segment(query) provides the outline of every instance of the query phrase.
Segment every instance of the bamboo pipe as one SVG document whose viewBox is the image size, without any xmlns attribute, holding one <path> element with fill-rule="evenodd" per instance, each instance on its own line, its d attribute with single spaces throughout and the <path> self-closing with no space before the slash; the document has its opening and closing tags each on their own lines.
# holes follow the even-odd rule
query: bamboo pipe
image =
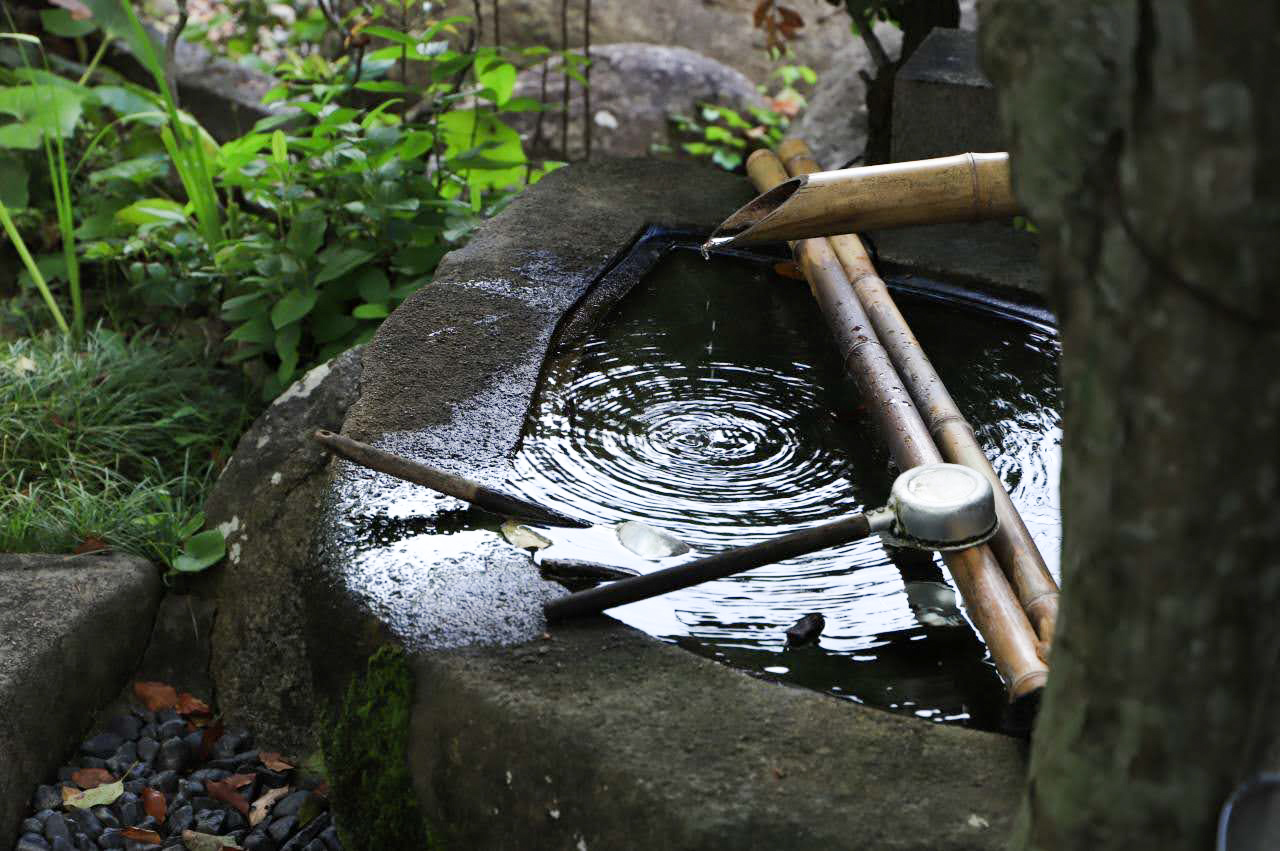
<svg viewBox="0 0 1280 851">
<path fill-rule="evenodd" d="M 801 239 L 794 250 L 844 358 L 844 367 L 857 384 L 898 466 L 903 470 L 943 459 L 878 339 L 827 239 Z M 983 545 L 942 555 L 1004 681 L 1011 702 L 1032 694 L 1044 686 L 1049 668 L 1037 655 L 1036 637 L 989 547 Z M 782 164 L 772 152 L 759 149 L 748 158 L 747 171 L 758 189 L 766 190 L 786 179 Z"/>
<path fill-rule="evenodd" d="M 910 225 L 973 221 L 1011 216 L 1020 210 L 1012 192 L 1007 153 L 968 153 L 949 157 L 814 173 L 785 179 L 738 210 L 720 225 L 707 243 L 707 248 L 735 243 L 791 240 Z"/>
<path fill-rule="evenodd" d="M 973 468 L 991 481 L 1000 527 L 989 543 L 1001 565 L 1041 642 L 1041 657 L 1048 659 L 1056 623 L 1059 590 L 1024 522 L 963 416 L 895 303 L 884 281 L 879 277 L 859 237 L 852 233 L 827 237 L 873 327 L 946 460 Z M 778 153 L 789 175 L 800 176 L 821 171 L 806 143 L 800 139 L 787 139 L 779 146 Z"/>
</svg>

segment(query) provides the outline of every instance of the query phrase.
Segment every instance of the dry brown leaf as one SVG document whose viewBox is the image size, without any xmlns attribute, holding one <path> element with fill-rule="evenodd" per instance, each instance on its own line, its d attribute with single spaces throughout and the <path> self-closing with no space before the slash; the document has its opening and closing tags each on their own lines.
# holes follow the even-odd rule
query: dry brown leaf
<svg viewBox="0 0 1280 851">
<path fill-rule="evenodd" d="M 289 794 L 293 789 L 287 786 L 269 790 L 254 801 L 249 816 L 250 827 L 256 826 L 265 820 L 271 807 L 279 800 Z"/>
<path fill-rule="evenodd" d="M 120 830 L 120 835 L 125 839 L 152 845 L 163 845 L 163 839 L 160 834 L 155 831 L 134 827 L 127 827 Z"/>
<path fill-rule="evenodd" d="M 164 794 L 153 788 L 145 788 L 142 793 L 141 798 L 145 812 L 158 822 L 164 823 L 167 812 L 167 802 Z"/>
<path fill-rule="evenodd" d="M 240 773 L 229 776 L 226 780 L 234 789 L 241 789 L 250 784 L 255 780 L 255 774 Z"/>
<path fill-rule="evenodd" d="M 134 693 L 150 711 L 156 711 L 173 708 L 177 705 L 178 697 L 176 690 L 168 684 L 157 682 L 136 681 L 134 685 Z"/>
<path fill-rule="evenodd" d="M 295 766 L 281 758 L 281 754 L 277 752 L 259 752 L 259 758 L 263 765 L 272 770 L 281 772 L 293 769 Z"/>
<path fill-rule="evenodd" d="M 237 810 L 244 816 L 249 816 L 249 804 L 246 800 L 227 779 L 213 781 L 205 781 L 205 788 L 209 797 L 228 804 Z"/>
<path fill-rule="evenodd" d="M 182 692 L 177 696 L 176 705 L 177 712 L 182 715 L 211 715 L 211 709 L 207 703 L 186 692 Z"/>
<path fill-rule="evenodd" d="M 91 789 L 103 784 L 115 782 L 116 778 L 107 769 L 97 768 L 85 768 L 75 771 L 72 775 L 72 782 L 86 790 Z"/>
<path fill-rule="evenodd" d="M 92 11 L 80 0 L 49 0 L 54 5 L 65 9 L 70 13 L 70 17 L 74 20 L 90 20 L 92 17 Z"/>
<path fill-rule="evenodd" d="M 88 536 L 74 549 L 73 554 L 80 555 L 107 549 L 108 545 L 104 540 L 95 536 Z"/>
</svg>

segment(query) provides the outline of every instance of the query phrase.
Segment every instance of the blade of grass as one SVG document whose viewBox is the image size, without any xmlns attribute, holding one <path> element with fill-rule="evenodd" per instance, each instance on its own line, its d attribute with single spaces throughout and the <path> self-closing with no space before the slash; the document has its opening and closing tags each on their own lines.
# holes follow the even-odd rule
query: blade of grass
<svg viewBox="0 0 1280 851">
<path fill-rule="evenodd" d="M 0 223 L 9 237 L 37 288 L 49 309 L 58 328 L 64 334 L 70 335 L 71 331 L 64 316 L 53 297 L 49 287 L 12 220 L 6 205 L 0 201 Z"/>
</svg>

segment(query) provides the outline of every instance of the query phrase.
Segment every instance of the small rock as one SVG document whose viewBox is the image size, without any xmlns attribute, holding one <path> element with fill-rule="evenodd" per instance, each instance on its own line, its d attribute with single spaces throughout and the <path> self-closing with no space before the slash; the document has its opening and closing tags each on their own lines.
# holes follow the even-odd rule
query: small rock
<svg viewBox="0 0 1280 851">
<path fill-rule="evenodd" d="M 212 753 L 213 758 L 227 758 L 251 748 L 253 741 L 251 734 L 247 730 L 240 728 L 235 728 L 225 731 L 215 744 Z"/>
<path fill-rule="evenodd" d="M 323 841 L 317 838 L 310 841 L 301 851 L 326 851 L 326 847 L 327 847 Z"/>
<path fill-rule="evenodd" d="M 124 784 L 124 790 L 136 796 L 140 796 L 145 789 L 147 784 L 145 780 L 140 778 L 127 781 Z"/>
<path fill-rule="evenodd" d="M 114 716 L 107 724 L 107 730 L 116 734 L 126 741 L 138 739 L 144 722 L 134 714 Z"/>
<path fill-rule="evenodd" d="M 206 796 L 197 796 L 192 799 L 192 806 L 197 815 L 212 810 L 220 808 L 221 804 L 213 798 Z"/>
<path fill-rule="evenodd" d="M 274 818 L 279 818 L 286 816 L 296 816 L 311 796 L 311 792 L 301 789 L 286 796 L 276 803 L 271 812 Z"/>
<path fill-rule="evenodd" d="M 105 829 L 120 827 L 118 819 L 108 806 L 104 805 L 92 807 L 91 811 Z"/>
<path fill-rule="evenodd" d="M 139 738 L 150 738 L 159 740 L 158 729 L 159 731 L 158 725 L 153 722 L 145 723 L 141 729 L 140 728 Z"/>
<path fill-rule="evenodd" d="M 81 833 L 76 835 L 76 851 L 98 851 L 98 847 L 93 839 L 89 838 L 86 834 Z"/>
<path fill-rule="evenodd" d="M 60 782 L 69 783 L 73 782 L 73 777 L 77 770 L 74 766 L 64 766 L 59 768 L 58 773 L 58 779 Z"/>
<path fill-rule="evenodd" d="M 102 833 L 104 826 L 91 809 L 77 809 L 72 812 L 72 817 L 77 825 L 79 832 L 83 833 L 95 840 Z"/>
<path fill-rule="evenodd" d="M 322 831 L 319 837 L 323 842 L 328 851 L 342 851 L 341 843 L 335 826 L 331 824 Z"/>
<path fill-rule="evenodd" d="M 278 788 L 287 785 L 288 781 L 287 773 L 279 772 L 263 767 L 256 768 L 256 774 L 260 785 L 264 788 Z"/>
<path fill-rule="evenodd" d="M 141 707 L 134 707 L 131 711 L 133 715 L 139 719 L 144 724 L 155 722 L 155 715 L 154 711 Z"/>
<path fill-rule="evenodd" d="M 33 816 L 24 819 L 20 827 L 20 833 L 35 833 L 39 834 L 43 832 L 43 822 Z"/>
<path fill-rule="evenodd" d="M 169 811 L 166 824 L 169 835 L 180 836 L 182 831 L 190 828 L 194 820 L 194 809 L 189 803 L 185 803 Z"/>
<path fill-rule="evenodd" d="M 99 848 L 106 849 L 117 849 L 124 848 L 125 842 L 119 827 L 106 827 L 97 840 L 97 844 Z"/>
<path fill-rule="evenodd" d="M 277 851 L 278 845 L 264 832 L 256 830 L 249 833 L 244 839 L 242 845 L 245 851 Z"/>
<path fill-rule="evenodd" d="M 145 816 L 138 796 L 134 793 L 127 791 L 116 800 L 113 806 L 122 827 L 133 827 Z"/>
<path fill-rule="evenodd" d="M 273 819 L 267 829 L 268 836 L 278 844 L 284 843 L 297 827 L 297 818 L 293 816 Z"/>
<path fill-rule="evenodd" d="M 15 847 L 15 851 L 49 851 L 50 847 L 49 843 L 40 835 L 32 833 L 26 833 L 20 837 Z"/>
<path fill-rule="evenodd" d="M 159 743 L 156 739 L 149 737 L 142 737 L 137 744 L 138 758 L 146 762 L 151 762 L 159 751 Z"/>
<path fill-rule="evenodd" d="M 161 744 L 160 749 L 155 761 L 156 768 L 162 771 L 167 770 L 182 771 L 187 765 L 190 759 L 190 751 L 186 742 L 176 736 L 165 739 Z"/>
<path fill-rule="evenodd" d="M 304 851 L 311 842 L 316 840 L 320 833 L 332 823 L 328 814 L 323 814 L 308 824 L 292 839 L 283 847 L 280 851 Z"/>
<path fill-rule="evenodd" d="M 73 832 L 64 817 L 60 815 L 56 815 L 46 820 L 43 827 L 44 836 L 50 843 L 54 843 L 59 838 L 65 839 L 69 844 Z"/>
<path fill-rule="evenodd" d="M 240 812 L 233 809 L 225 810 L 225 817 L 223 827 L 223 831 L 227 833 L 233 833 L 248 827 L 248 822 Z"/>
<path fill-rule="evenodd" d="M 205 791 L 204 785 L 198 781 L 186 779 L 181 779 L 180 784 L 181 794 L 190 800 L 204 795 Z"/>
<path fill-rule="evenodd" d="M 60 808 L 62 804 L 62 798 L 59 786 L 50 786 L 42 785 L 37 787 L 32 799 L 32 807 L 36 810 L 54 810 Z"/>
<path fill-rule="evenodd" d="M 189 775 L 190 779 L 204 783 L 211 781 L 218 781 L 230 776 L 230 771 L 216 768 L 205 768 L 194 771 Z"/>
<path fill-rule="evenodd" d="M 145 830 L 156 831 L 159 826 L 159 821 L 150 815 L 146 815 L 142 820 L 135 825 L 138 829 Z"/>
<path fill-rule="evenodd" d="M 70 837 L 59 836 L 50 843 L 51 851 L 76 851 L 75 845 Z"/>
<path fill-rule="evenodd" d="M 224 833 L 224 827 L 226 819 L 226 811 L 218 809 L 212 809 L 200 813 L 196 819 L 194 829 L 198 832 L 214 835 L 220 835 Z"/>
<path fill-rule="evenodd" d="M 103 759 L 113 756 L 123 743 L 123 737 L 113 732 L 103 732 L 83 742 L 80 748 L 83 753 Z"/>
<path fill-rule="evenodd" d="M 177 773 L 172 770 L 167 770 L 155 773 L 150 779 L 150 786 L 166 794 L 166 796 L 171 796 L 177 793 L 179 779 Z"/>
<path fill-rule="evenodd" d="M 179 718 L 166 721 L 159 726 L 159 734 L 158 738 L 162 741 L 168 738 L 185 736 L 188 731 L 185 723 L 182 719 Z"/>
<path fill-rule="evenodd" d="M 105 759 L 99 757 L 86 755 L 81 757 L 79 761 L 81 767 L 88 768 L 101 768 L 105 769 L 106 765 Z"/>
<path fill-rule="evenodd" d="M 51 816 L 55 815 L 55 811 L 53 809 L 45 808 L 37 811 L 33 817 L 40 821 L 41 825 Z"/>
<path fill-rule="evenodd" d="M 155 715 L 156 723 L 161 724 L 174 720 L 180 720 L 181 717 L 175 709 L 171 708 L 157 711 Z"/>
<path fill-rule="evenodd" d="M 131 764 L 139 759 L 137 743 L 132 741 L 125 741 L 116 752 L 114 757 L 127 763 Z"/>
</svg>

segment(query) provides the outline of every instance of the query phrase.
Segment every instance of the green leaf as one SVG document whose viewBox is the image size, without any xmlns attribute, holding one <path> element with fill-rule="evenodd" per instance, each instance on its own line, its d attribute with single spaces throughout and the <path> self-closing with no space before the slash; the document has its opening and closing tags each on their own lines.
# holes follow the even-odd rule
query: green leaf
<svg viewBox="0 0 1280 851">
<path fill-rule="evenodd" d="M 343 336 L 356 327 L 358 323 L 350 316 L 331 309 L 323 314 L 318 309 L 309 321 L 309 328 L 315 340 L 321 344 L 331 342 Z"/>
<path fill-rule="evenodd" d="M 316 278 L 314 283 L 318 285 L 338 278 L 375 256 L 374 252 L 357 248 L 338 246 L 331 246 L 319 254 L 320 271 Z"/>
<path fill-rule="evenodd" d="M 183 552 L 173 560 L 172 568 L 180 572 L 200 572 L 212 566 L 222 559 L 226 552 L 224 533 L 217 529 L 211 529 L 194 535 L 186 541 Z"/>
<path fill-rule="evenodd" d="M 499 107 L 503 106 L 510 98 L 515 86 L 517 73 L 515 66 L 495 56 L 491 58 L 477 60 L 476 68 L 477 83 L 489 91 L 490 99 Z M 481 93 L 482 98 L 486 93 Z"/>
<path fill-rule="evenodd" d="M 313 257 L 322 245 L 327 225 L 324 211 L 317 207 L 304 209 L 293 221 L 285 241 L 286 247 L 302 260 Z"/>
<path fill-rule="evenodd" d="M 357 291 L 362 299 L 367 302 L 384 302 L 390 297 L 390 283 L 386 274 L 378 267 L 369 267 L 361 271 L 356 278 L 356 285 Z"/>
<path fill-rule="evenodd" d="M 64 790 L 63 807 L 69 809 L 88 809 L 98 806 L 108 806 L 116 801 L 124 792 L 123 779 L 110 783 L 102 784 L 91 789 L 68 795 Z"/>
<path fill-rule="evenodd" d="M 712 161 L 727 171 L 732 171 L 738 167 L 742 162 L 743 158 L 739 153 L 733 151 L 722 149 L 716 149 L 712 156 Z"/>
<path fill-rule="evenodd" d="M 488 190 L 523 185 L 526 160 L 520 138 L 517 132 L 488 112 L 478 113 L 475 109 L 446 111 L 438 120 L 439 130 L 446 146 L 445 156 L 450 159 L 465 158 L 483 151 L 482 161 L 461 166 L 463 175 L 476 193 Z M 485 166 L 485 171 L 471 170 L 476 166 Z"/>
<path fill-rule="evenodd" d="M 140 200 L 123 208 L 116 213 L 116 220 L 139 226 L 164 223 L 171 224 L 183 223 L 187 221 L 182 205 L 168 199 L 160 198 L 150 198 Z"/>
<path fill-rule="evenodd" d="M 163 178 L 168 174 L 169 164 L 167 156 L 163 154 L 151 154 L 119 162 L 109 167 L 90 173 L 89 178 L 90 183 L 96 185 L 112 180 L 122 180 L 139 184 Z"/>
<path fill-rule="evenodd" d="M 34 127 L 41 133 L 55 133 L 68 138 L 73 132 L 82 114 L 83 102 L 83 93 L 60 85 L 38 84 L 0 88 L 0 114 L 13 116 L 18 123 Z"/>
<path fill-rule="evenodd" d="M 356 307 L 352 312 L 352 316 L 357 319 L 382 319 L 389 315 L 390 310 L 387 304 L 363 304 Z"/>
<path fill-rule="evenodd" d="M 272 133 L 271 140 L 271 149 L 273 162 L 282 167 L 288 165 L 288 147 L 286 138 L 284 134 L 281 130 L 277 129 Z"/>
<path fill-rule="evenodd" d="M 281 361 L 277 376 L 282 385 L 289 381 L 296 369 L 299 358 L 298 348 L 301 338 L 301 324 L 294 324 L 281 329 L 276 336 L 274 343 L 276 352 Z"/>
<path fill-rule="evenodd" d="M 8 152 L 0 151 L 0 175 L 4 175 L 0 182 L 0 202 L 12 210 L 25 208 L 29 202 L 28 187 L 29 175 L 23 160 Z"/>
<path fill-rule="evenodd" d="M 94 87 L 90 91 L 90 98 L 120 116 L 136 116 L 142 121 L 153 126 L 159 126 L 167 122 L 167 118 L 163 112 L 163 106 L 149 93 L 139 87 L 129 86 L 115 86 L 106 85 Z"/>
<path fill-rule="evenodd" d="M 279 329 L 302 318 L 308 314 L 315 305 L 318 295 L 314 290 L 292 290 L 284 295 L 272 308 L 270 315 L 271 324 L 275 329 Z"/>
<path fill-rule="evenodd" d="M 98 26 L 91 20 L 74 20 L 67 9 L 57 8 L 44 10 L 40 12 L 41 23 L 45 31 L 66 38 L 77 38 L 82 37 L 96 30 Z"/>
<path fill-rule="evenodd" d="M 13 123 L 0 127 L 0 148 L 4 148 L 24 150 L 34 150 L 40 147 L 44 135 L 40 128 L 32 124 Z"/>
<path fill-rule="evenodd" d="M 266 313 L 256 315 L 246 321 L 232 331 L 228 336 L 228 340 L 267 346 L 274 342 L 275 332 Z"/>
</svg>

